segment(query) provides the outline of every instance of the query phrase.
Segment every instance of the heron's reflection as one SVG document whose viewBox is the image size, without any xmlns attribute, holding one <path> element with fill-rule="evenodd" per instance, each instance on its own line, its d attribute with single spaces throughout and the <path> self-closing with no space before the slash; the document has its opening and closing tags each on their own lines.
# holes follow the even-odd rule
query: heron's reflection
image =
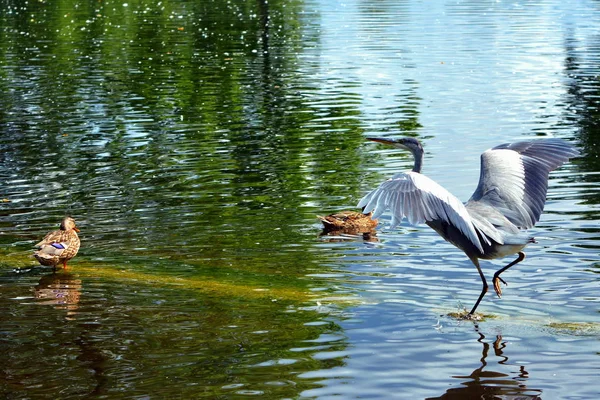
<svg viewBox="0 0 600 400">
<path fill-rule="evenodd" d="M 76 278 L 73 274 L 65 271 L 61 271 L 42 276 L 38 284 L 34 288 L 34 294 L 36 299 L 40 300 L 38 304 L 50 305 L 58 309 L 62 309 L 67 310 L 69 314 L 75 311 L 78 307 L 81 295 L 82 281 Z"/>
<path fill-rule="evenodd" d="M 485 341 L 485 337 L 476 326 L 476 331 L 479 336 L 477 340 L 483 346 L 481 360 L 480 358 L 481 365 L 468 375 L 452 376 L 461 380 L 461 386 L 449 389 L 441 396 L 426 400 L 445 399 L 524 399 L 532 400 L 541 399 L 541 390 L 527 387 L 526 382 L 529 377 L 529 375 L 524 366 L 518 366 L 518 370 L 509 373 L 496 371 L 492 370 L 488 363 L 492 361 L 487 359 L 491 349 L 493 349 L 495 358 L 493 360 L 502 365 L 510 365 L 508 356 L 504 354 L 507 346 L 506 342 L 502 340 L 502 336 L 496 335 L 494 342 Z"/>
</svg>

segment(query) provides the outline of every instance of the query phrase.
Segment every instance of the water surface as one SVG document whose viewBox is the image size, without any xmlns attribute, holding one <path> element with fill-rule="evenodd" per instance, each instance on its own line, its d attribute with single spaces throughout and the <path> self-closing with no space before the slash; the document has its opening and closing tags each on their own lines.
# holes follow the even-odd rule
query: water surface
<svg viewBox="0 0 600 400">
<path fill-rule="evenodd" d="M 600 15 L 597 2 L 436 2 L 216 1 L 44 2 L 0 6 L 0 328 L 0 393 L 6 398 L 335 398 L 598 398 L 599 345 L 600 197 L 600 113 Z M 489 317 L 478 323 L 458 320 L 447 315 L 472 306 L 480 290 L 479 275 L 466 256 L 425 226 L 389 228 L 389 215 L 383 215 L 375 240 L 322 237 L 316 216 L 354 208 L 363 194 L 413 162 L 408 155 L 363 140 L 370 136 L 418 136 L 426 150 L 424 172 L 465 201 L 477 185 L 480 152 L 507 141 L 556 136 L 577 145 L 582 155 L 552 174 L 545 213 L 531 232 L 539 242 L 528 247 L 526 260 L 502 275 L 508 283 L 501 300 L 489 293 L 478 309 Z M 81 230 L 82 248 L 67 272 L 36 267 L 30 248 L 66 214 L 74 215 Z M 510 259 L 481 262 L 488 277 Z"/>
</svg>

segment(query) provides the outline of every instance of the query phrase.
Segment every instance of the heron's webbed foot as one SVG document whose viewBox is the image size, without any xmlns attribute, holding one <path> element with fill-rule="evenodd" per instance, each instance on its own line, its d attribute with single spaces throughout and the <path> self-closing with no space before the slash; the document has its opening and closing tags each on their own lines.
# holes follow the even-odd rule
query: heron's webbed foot
<svg viewBox="0 0 600 400">
<path fill-rule="evenodd" d="M 501 282 L 506 285 L 508 284 L 501 278 L 497 275 L 495 274 L 493 278 L 493 283 L 494 289 L 499 298 L 501 298 L 502 292 L 501 288 L 500 283 Z"/>
<path fill-rule="evenodd" d="M 501 269 L 496 272 L 493 277 L 493 285 L 496 292 L 499 298 L 501 298 L 502 292 L 499 281 L 500 281 L 506 285 L 508 284 L 499 276 L 502 272 L 503 272 L 509 268 L 525 259 L 525 253 L 523 252 L 518 252 L 518 256 L 517 259 L 510 263 L 508 265 Z"/>
</svg>

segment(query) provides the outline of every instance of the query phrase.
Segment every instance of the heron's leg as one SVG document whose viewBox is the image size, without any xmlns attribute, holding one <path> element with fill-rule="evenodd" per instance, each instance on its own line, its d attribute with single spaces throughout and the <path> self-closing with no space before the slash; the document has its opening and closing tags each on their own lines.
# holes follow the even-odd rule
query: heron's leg
<svg viewBox="0 0 600 400">
<path fill-rule="evenodd" d="M 67 267 L 68 269 L 67 264 L 67 260 L 63 260 L 63 267 L 66 271 Z"/>
<path fill-rule="evenodd" d="M 476 267 L 478 271 L 482 281 L 483 285 L 482 290 L 475 304 L 467 316 L 467 318 L 470 318 L 474 313 L 479 304 L 485 295 L 488 289 L 488 285 L 486 281 L 485 277 L 481 269 L 477 258 L 471 258 L 471 260 Z"/>
<path fill-rule="evenodd" d="M 517 259 L 512 262 L 496 272 L 493 277 L 493 282 L 494 288 L 499 298 L 501 297 L 502 293 L 502 291 L 499 282 L 500 281 L 506 285 L 507 284 L 503 279 L 499 277 L 500 274 L 509 268 L 522 261 L 525 259 L 525 253 L 523 252 L 519 252 L 518 255 Z"/>
</svg>

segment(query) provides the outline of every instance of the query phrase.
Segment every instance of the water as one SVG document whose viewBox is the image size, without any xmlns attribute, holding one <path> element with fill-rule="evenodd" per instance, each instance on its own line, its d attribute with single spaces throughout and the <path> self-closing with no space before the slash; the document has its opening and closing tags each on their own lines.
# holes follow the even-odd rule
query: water
<svg viewBox="0 0 600 400">
<path fill-rule="evenodd" d="M 0 8 L 0 347 L 0 394 L 7 398 L 424 398 L 596 398 L 600 393 L 596 380 L 600 368 L 598 274 L 600 265 L 599 186 L 600 153 L 598 4 L 592 1 L 490 2 L 342 2 L 289 0 L 264 2 L 91 2 L 3 4 Z M 500 143 L 534 137 L 560 137 L 577 145 L 583 155 L 552 174 L 545 213 L 531 232 L 539 242 L 527 248 L 527 259 L 502 275 L 508 283 L 501 300 L 489 292 L 478 309 L 489 318 L 477 323 L 455 319 L 447 314 L 471 307 L 480 290 L 479 276 L 467 257 L 425 226 L 389 228 L 389 214 L 383 217 L 375 240 L 320 237 L 318 215 L 354 208 L 362 195 L 391 175 L 412 165 L 408 155 L 363 140 L 368 136 L 397 136 L 405 134 L 419 136 L 426 150 L 424 172 L 464 201 L 473 193 L 479 174 L 479 153 Z M 30 248 L 66 214 L 74 215 L 81 229 L 82 248 L 66 272 L 37 267 Z M 509 259 L 481 262 L 488 277 Z"/>
</svg>

